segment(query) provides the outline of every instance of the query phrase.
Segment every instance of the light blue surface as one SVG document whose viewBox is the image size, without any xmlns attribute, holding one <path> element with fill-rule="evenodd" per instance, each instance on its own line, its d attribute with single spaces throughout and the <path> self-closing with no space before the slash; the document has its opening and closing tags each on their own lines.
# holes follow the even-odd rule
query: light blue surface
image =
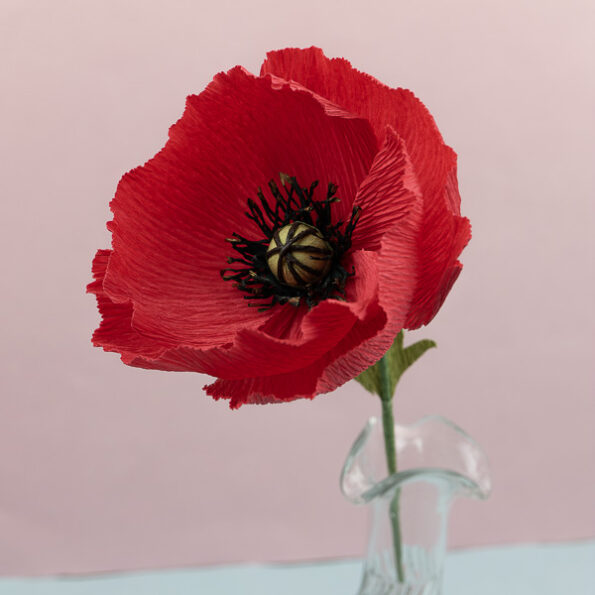
<svg viewBox="0 0 595 595">
<path fill-rule="evenodd" d="M 310 564 L 274 565 L 244 565 L 182 570 L 176 570 L 70 578 L 20 579 L 0 579 L 0 594 L 5 595 L 354 595 L 357 589 L 361 570 L 361 561 L 348 560 Z M 595 595 L 595 541 L 578 543 L 519 546 L 454 551 L 448 555 L 444 595 Z"/>
</svg>

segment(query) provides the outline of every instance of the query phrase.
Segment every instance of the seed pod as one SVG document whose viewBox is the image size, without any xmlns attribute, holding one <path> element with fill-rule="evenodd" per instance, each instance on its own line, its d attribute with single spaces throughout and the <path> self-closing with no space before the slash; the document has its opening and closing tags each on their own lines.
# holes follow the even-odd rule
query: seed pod
<svg viewBox="0 0 595 595">
<path fill-rule="evenodd" d="M 280 283 L 293 287 L 307 287 L 323 280 L 327 275 L 331 267 L 333 252 L 332 248 L 317 228 L 302 222 L 295 222 L 281 228 L 274 233 L 266 254 L 267 263 L 271 271 Z"/>
</svg>

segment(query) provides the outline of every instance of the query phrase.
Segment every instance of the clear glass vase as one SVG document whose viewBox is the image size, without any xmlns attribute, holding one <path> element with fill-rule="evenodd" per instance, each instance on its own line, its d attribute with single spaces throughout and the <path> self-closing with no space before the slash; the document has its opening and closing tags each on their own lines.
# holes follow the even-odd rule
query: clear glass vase
<svg viewBox="0 0 595 595">
<path fill-rule="evenodd" d="M 448 517 L 453 500 L 460 496 L 484 499 L 490 494 L 491 483 L 485 454 L 476 442 L 462 430 L 447 419 L 437 416 L 428 416 L 409 426 L 395 425 L 398 472 L 388 477 L 382 423 L 374 417 L 369 420 L 351 448 L 341 473 L 341 489 L 347 499 L 356 504 L 368 504 L 371 508 L 371 523 L 367 554 L 361 583 L 358 595 L 441 595 Z"/>
</svg>

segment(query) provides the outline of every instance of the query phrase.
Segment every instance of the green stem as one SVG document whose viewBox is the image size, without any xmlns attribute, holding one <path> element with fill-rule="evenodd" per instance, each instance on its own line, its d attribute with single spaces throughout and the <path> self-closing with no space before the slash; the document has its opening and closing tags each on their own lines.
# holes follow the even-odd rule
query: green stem
<svg viewBox="0 0 595 595">
<path fill-rule="evenodd" d="M 389 475 L 392 475 L 397 472 L 397 463 L 392 402 L 390 375 L 389 365 L 385 355 L 378 363 L 380 376 L 380 396 L 382 404 L 382 415 L 387 466 Z M 397 577 L 399 583 L 404 583 L 404 571 L 402 561 L 402 542 L 399 515 L 399 500 L 400 490 L 397 489 L 391 501 L 389 512 L 392 528 L 395 562 Z"/>
</svg>

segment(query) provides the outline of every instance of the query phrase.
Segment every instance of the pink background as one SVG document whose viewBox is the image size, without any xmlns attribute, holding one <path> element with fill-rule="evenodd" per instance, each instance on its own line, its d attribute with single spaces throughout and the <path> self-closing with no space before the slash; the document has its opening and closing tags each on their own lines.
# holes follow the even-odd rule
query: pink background
<svg viewBox="0 0 595 595">
<path fill-rule="evenodd" d="M 95 248 L 109 247 L 108 204 L 121 173 L 151 157 L 164 143 L 168 126 L 181 115 L 186 94 L 201 91 L 214 73 L 240 63 L 256 73 L 267 49 L 316 44 L 391 85 L 413 88 L 433 112 L 448 143 L 458 150 L 464 213 L 473 221 L 474 239 L 462 257 L 466 268 L 437 319 L 414 337 L 433 337 L 440 345 L 403 377 L 396 412 L 405 423 L 432 411 L 455 419 L 484 445 L 491 457 L 495 490 L 488 503 L 464 502 L 456 507 L 451 536 L 453 546 L 583 538 L 595 536 L 594 340 L 594 84 L 593 4 L 586 1 L 349 2 L 342 0 L 176 2 L 1 1 L 0 6 L 0 147 L 2 212 L 0 462 L 0 573 L 27 574 L 173 566 L 251 560 L 290 560 L 362 554 L 365 540 L 366 513 L 342 501 L 337 478 L 347 449 L 367 417 L 378 412 L 377 402 L 352 381 L 330 396 L 283 406 L 247 407 L 235 412 L 203 395 L 204 376 L 143 371 L 123 366 L 115 355 L 91 348 L 89 337 L 98 320 L 93 299 L 83 294 Z"/>
</svg>

